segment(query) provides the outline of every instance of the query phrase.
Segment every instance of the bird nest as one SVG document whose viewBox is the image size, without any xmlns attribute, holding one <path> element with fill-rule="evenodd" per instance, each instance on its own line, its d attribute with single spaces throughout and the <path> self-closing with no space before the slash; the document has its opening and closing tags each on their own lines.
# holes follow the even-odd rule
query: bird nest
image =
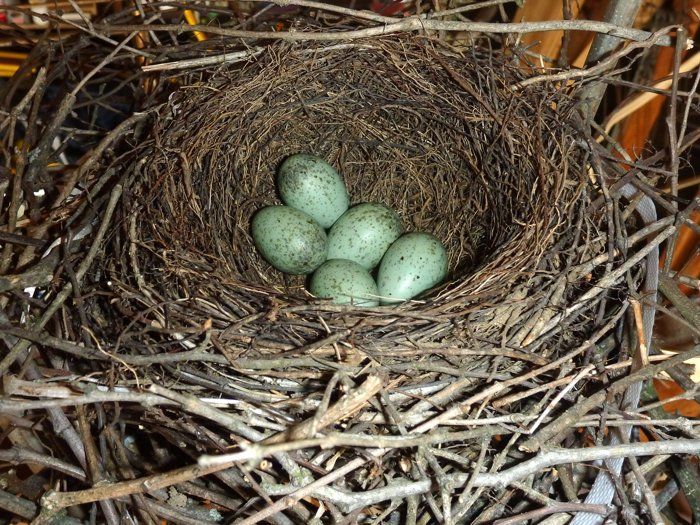
<svg viewBox="0 0 700 525">
<path fill-rule="evenodd" d="M 100 311 L 100 335 L 145 383 L 189 385 L 201 394 L 226 397 L 251 426 L 244 431 L 229 414 L 206 440 L 191 433 L 186 440 L 200 453 L 217 454 L 236 443 L 253 463 L 239 472 L 262 484 L 254 493 L 280 496 L 310 481 L 311 472 L 368 461 L 363 448 L 386 444 L 401 434 L 421 444 L 427 431 L 469 412 L 472 397 L 497 386 L 506 377 L 547 365 L 558 371 L 568 353 L 584 354 L 582 343 L 619 312 L 619 303 L 608 306 L 595 289 L 595 258 L 608 262 L 605 213 L 591 214 L 589 167 L 572 94 L 551 84 L 521 85 L 525 77 L 507 54 L 476 48 L 461 53 L 426 38 L 407 36 L 366 40 L 342 45 L 272 44 L 241 65 L 195 76 L 153 112 L 150 129 L 112 169 L 128 175 L 99 272 L 108 282 L 106 294 L 87 311 Z M 267 264 L 252 245 L 250 219 L 262 207 L 279 203 L 274 183 L 276 170 L 286 157 L 302 151 L 327 159 L 342 175 L 354 202 L 381 202 L 395 209 L 409 230 L 432 232 L 448 250 L 449 274 L 445 282 L 416 299 L 397 306 L 369 308 L 336 305 L 314 298 L 305 289 L 304 278 L 284 275 Z M 402 496 L 381 474 L 420 479 L 426 456 L 408 450 L 409 454 L 381 453 L 382 462 L 339 477 L 330 493 L 312 492 L 315 498 L 344 512 L 378 513 L 377 502 Z M 299 440 L 325 440 L 270 464 L 245 444 L 265 440 L 264 445 L 295 448 Z M 473 461 L 479 448 L 465 437 L 484 437 L 477 427 L 458 437 L 444 468 L 455 476 L 454 460 Z M 166 419 L 147 410 L 139 418 L 140 427 L 158 435 Z M 490 415 L 516 410 L 518 402 L 487 408 Z M 446 410 L 463 402 L 464 413 Z"/>
<path fill-rule="evenodd" d="M 427 37 L 400 35 L 339 43 L 270 43 L 239 64 L 174 75 L 179 85 L 161 105 L 149 105 L 121 126 L 126 137 L 112 151 L 106 141 L 95 147 L 102 159 L 81 169 L 80 180 L 92 180 L 87 197 L 65 202 L 65 216 L 74 215 L 89 249 L 84 268 L 66 265 L 74 287 L 85 277 L 82 291 L 63 318 L 64 337 L 49 338 L 13 328 L 9 333 L 73 355 L 70 368 L 78 377 L 107 374 L 108 391 L 80 387 L 88 402 L 101 401 L 94 421 L 77 411 L 89 458 L 97 452 L 88 428 L 115 421 L 100 437 L 102 455 L 114 451 L 105 468 L 122 482 L 81 492 L 54 493 L 44 499 L 45 509 L 148 492 L 149 500 L 134 499 L 134 509 L 184 523 L 246 518 L 245 524 L 264 519 L 287 525 L 330 513 L 339 521 L 343 514 L 379 522 L 399 508 L 407 522 L 449 514 L 466 520 L 491 508 L 487 490 L 521 480 L 523 473 L 508 472 L 525 457 L 511 447 L 517 437 L 532 434 L 520 450 L 528 452 L 567 430 L 569 423 L 544 429 L 555 408 L 567 407 L 566 390 L 553 401 L 537 385 L 566 380 L 576 365 L 596 359 L 595 347 L 626 311 L 620 299 L 637 288 L 642 273 L 636 251 L 646 234 L 626 236 L 635 216 L 621 213 L 617 199 L 591 201 L 620 168 L 580 130 L 575 89 L 547 82 L 531 83 L 510 53 L 477 47 L 459 50 Z M 250 236 L 250 220 L 258 208 L 279 203 L 273 179 L 283 159 L 300 151 L 323 157 L 342 174 L 353 202 L 381 202 L 396 210 L 408 230 L 433 232 L 448 249 L 449 275 L 443 284 L 404 304 L 371 308 L 333 305 L 308 294 L 303 277 L 291 277 L 274 270 L 258 255 Z M 553 480 L 544 463 L 525 473 L 539 476 L 528 494 L 547 493 Z M 170 499 L 182 496 L 213 502 L 214 510 L 182 508 Z"/>
<path fill-rule="evenodd" d="M 205 82 L 196 82 L 176 92 L 158 112 L 149 138 L 137 149 L 138 174 L 126 185 L 120 235 L 115 237 L 112 282 L 116 292 L 140 312 L 139 323 L 158 328 L 188 328 L 212 320 L 212 335 L 232 358 L 272 355 L 285 351 L 344 360 L 349 356 L 398 357 L 403 363 L 444 358 L 444 351 L 467 351 L 498 339 L 512 349 L 547 332 L 541 308 L 566 265 L 581 258 L 597 228 L 589 224 L 581 228 L 587 203 L 587 170 L 581 148 L 577 147 L 572 102 L 563 91 L 550 88 L 513 89 L 524 77 L 506 58 L 476 50 L 460 55 L 436 43 L 416 38 L 393 38 L 346 46 L 312 47 L 273 45 L 241 67 L 218 72 Z M 287 276 L 269 266 L 254 248 L 250 233 L 251 216 L 262 207 L 280 203 L 274 184 L 277 167 L 289 154 L 308 152 L 328 160 L 342 175 L 354 202 L 381 202 L 397 210 L 407 230 L 433 232 L 448 249 L 449 275 L 445 283 L 417 299 L 397 307 L 359 308 L 336 306 L 313 298 L 304 289 L 304 278 Z M 582 287 L 580 275 L 573 278 L 557 307 L 575 300 Z M 133 305 L 135 289 L 140 307 Z"/>
</svg>

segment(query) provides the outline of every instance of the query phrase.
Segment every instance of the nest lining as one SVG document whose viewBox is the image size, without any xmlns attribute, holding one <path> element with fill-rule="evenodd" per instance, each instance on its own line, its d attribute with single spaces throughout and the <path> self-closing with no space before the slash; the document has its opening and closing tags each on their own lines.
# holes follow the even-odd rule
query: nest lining
<svg viewBox="0 0 700 525">
<path fill-rule="evenodd" d="M 586 200 L 583 155 L 575 145 L 572 104 L 565 93 L 554 88 L 512 89 L 523 76 L 504 56 L 475 49 L 460 55 L 440 43 L 409 36 L 325 48 L 275 44 L 240 68 L 217 71 L 207 82 L 196 81 L 175 93 L 160 111 L 149 140 L 135 154 L 145 162 L 125 206 L 126 234 L 136 249 L 116 281 L 127 282 L 135 275 L 145 276 L 137 286 L 149 288 L 145 295 L 159 300 L 190 301 L 187 308 L 205 319 L 213 313 L 197 297 L 221 303 L 216 309 L 223 323 L 247 324 L 252 337 L 275 332 L 273 339 L 293 347 L 310 343 L 332 330 L 352 326 L 354 333 L 375 347 L 391 347 L 396 333 L 397 312 L 413 325 L 418 318 L 433 319 L 428 340 L 451 340 L 462 330 L 450 328 L 458 317 L 515 299 L 513 291 L 545 266 L 553 270 L 563 264 L 558 253 L 576 237 L 567 227 L 580 219 Z M 353 203 L 379 201 L 397 210 L 407 230 L 433 232 L 448 248 L 450 273 L 446 283 L 421 298 L 398 307 L 356 311 L 316 301 L 304 290 L 304 277 L 288 277 L 270 267 L 255 250 L 249 232 L 250 219 L 259 208 L 279 202 L 273 182 L 277 167 L 290 153 L 309 152 L 328 160 L 344 177 Z M 295 308 L 303 322 L 291 328 L 254 319 L 251 326 L 243 319 L 284 306 Z M 495 332 L 509 314 L 492 312 L 481 324 L 487 332 Z M 115 248 L 120 255 L 129 250 L 120 237 Z"/>
</svg>

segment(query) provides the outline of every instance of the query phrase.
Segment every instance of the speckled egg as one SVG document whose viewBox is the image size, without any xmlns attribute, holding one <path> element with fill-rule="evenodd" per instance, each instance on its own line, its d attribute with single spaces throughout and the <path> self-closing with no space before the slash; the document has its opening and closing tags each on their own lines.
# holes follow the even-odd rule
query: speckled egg
<svg viewBox="0 0 700 525">
<path fill-rule="evenodd" d="M 280 271 L 295 275 L 304 275 L 312 272 L 322 264 L 327 258 L 327 239 L 325 231 L 309 215 L 289 206 L 271 206 L 262 209 L 255 214 L 251 226 L 251 232 L 255 245 L 265 260 Z"/>
<path fill-rule="evenodd" d="M 446 276 L 448 265 L 447 253 L 440 241 L 431 234 L 416 232 L 405 234 L 397 239 L 389 248 L 383 258 L 379 267 L 377 278 L 378 289 L 382 304 L 392 304 L 410 299 L 440 283 Z"/>
<path fill-rule="evenodd" d="M 333 303 L 343 305 L 350 304 L 363 307 L 373 307 L 378 305 L 377 294 L 377 286 L 374 280 L 367 270 L 360 265 L 352 261 L 340 259 L 332 259 L 327 261 L 316 270 L 311 279 L 309 289 L 315 297 L 331 299 Z"/>
<path fill-rule="evenodd" d="M 396 212 L 383 204 L 375 203 L 364 203 L 351 208 L 341 216 L 331 229 L 328 235 L 328 259 L 345 259 L 354 261 L 369 270 L 377 266 L 388 248 L 401 234 L 403 230 L 400 219 Z"/>
<path fill-rule="evenodd" d="M 330 164 L 317 157 L 305 154 L 297 154 L 291 156 L 284 161 L 279 170 L 277 181 L 279 191 L 282 201 L 286 204 L 308 214 L 324 228 L 330 228 L 341 215 L 349 208 L 349 198 L 347 190 L 341 177 Z"/>
</svg>

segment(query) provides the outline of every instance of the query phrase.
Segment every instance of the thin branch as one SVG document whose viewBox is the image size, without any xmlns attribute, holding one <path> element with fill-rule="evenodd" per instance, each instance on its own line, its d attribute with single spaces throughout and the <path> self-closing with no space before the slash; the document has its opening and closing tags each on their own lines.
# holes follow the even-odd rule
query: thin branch
<svg viewBox="0 0 700 525">
<path fill-rule="evenodd" d="M 4 490 L 0 489 L 0 508 L 9 512 L 13 515 L 29 520 L 35 517 L 37 510 L 36 504 L 29 500 L 8 492 Z"/>
<path fill-rule="evenodd" d="M 581 503 L 563 503 L 557 502 L 556 504 L 503 519 L 496 520 L 493 525 L 513 525 L 520 524 L 546 516 L 557 513 L 563 513 L 584 512 L 602 515 L 603 516 L 607 515 L 611 509 L 605 505 L 596 505 Z"/>
<path fill-rule="evenodd" d="M 193 465 L 167 472 L 146 477 L 115 483 L 105 483 L 99 486 L 81 491 L 65 492 L 49 491 L 42 497 L 42 509 L 38 518 L 34 521 L 32 525 L 45 525 L 51 522 L 54 516 L 62 509 L 76 505 L 117 498 L 133 494 L 139 494 L 167 487 L 197 478 L 232 467 L 236 463 L 223 463 L 209 468 Z"/>
<path fill-rule="evenodd" d="M 79 467 L 48 455 L 41 454 L 29 449 L 14 446 L 8 449 L 0 449 L 0 461 L 6 462 L 12 465 L 28 464 L 39 465 L 47 467 L 82 481 L 86 480 L 85 472 Z"/>
<path fill-rule="evenodd" d="M 693 326 L 700 327 L 700 309 L 697 304 L 682 293 L 674 281 L 667 277 L 661 276 L 659 284 L 659 289 L 662 293 L 676 308 L 683 318 Z"/>
<path fill-rule="evenodd" d="M 470 407 L 476 403 L 490 398 L 512 386 L 521 384 L 525 381 L 536 377 L 550 370 L 556 369 L 564 363 L 570 361 L 587 350 L 597 342 L 618 320 L 620 313 L 611 319 L 606 325 L 599 330 L 588 340 L 582 345 L 558 359 L 550 363 L 510 380 L 495 383 L 482 391 L 469 397 L 469 398 L 454 405 L 437 416 L 431 419 L 414 429 L 415 432 L 425 432 L 449 420 L 466 412 Z"/>
<path fill-rule="evenodd" d="M 499 473 L 478 473 L 473 476 L 475 487 L 505 488 L 515 482 L 554 466 L 573 462 L 585 462 L 635 456 L 654 456 L 660 454 L 696 454 L 700 447 L 700 440 L 670 440 L 661 442 L 650 442 L 611 446 L 550 450 Z M 433 488 L 433 482 L 428 480 L 413 482 L 395 481 L 385 487 L 362 492 L 350 492 L 338 489 L 325 488 L 324 497 L 330 497 L 334 504 L 346 505 L 349 510 L 367 507 L 383 501 L 425 493 Z M 467 483 L 472 474 L 459 473 L 448 476 L 453 487 L 462 487 Z M 274 495 L 284 495 L 285 486 L 269 492 Z M 240 523 L 250 524 L 255 523 L 251 518 Z M 314 494 L 320 497 L 318 493 L 304 491 L 304 495 Z M 299 491 L 291 496 L 298 497 Z M 262 511 L 259 517 L 264 517 Z"/>
<path fill-rule="evenodd" d="M 160 63 L 141 66 L 142 71 L 148 73 L 150 72 L 191 68 L 234 63 L 246 60 L 259 55 L 264 49 L 256 47 L 250 50 L 231 52 L 218 55 L 183 60 L 172 62 Z"/>
<path fill-rule="evenodd" d="M 580 20 L 571 20 L 513 23 L 499 23 L 444 21 L 432 19 L 424 19 L 412 16 L 385 25 L 357 30 L 333 32 L 275 31 L 256 31 L 238 30 L 206 25 L 167 24 L 157 25 L 96 25 L 96 29 L 106 34 L 127 33 L 137 31 L 154 31 L 201 32 L 216 35 L 247 39 L 263 39 L 293 41 L 334 41 L 366 38 L 411 31 L 461 31 L 500 34 L 527 33 L 546 31 L 588 31 L 612 36 L 638 42 L 648 41 L 652 37 L 652 33 L 641 30 L 623 27 L 604 22 Z M 660 46 L 673 46 L 673 40 L 667 36 L 660 38 L 656 44 Z"/>
<path fill-rule="evenodd" d="M 641 4 L 641 0 L 617 0 L 608 2 L 603 19 L 608 22 L 625 27 L 631 27 Z M 622 42 L 611 33 L 605 34 L 600 33 L 594 38 L 586 62 L 588 66 L 594 65 L 619 46 Z M 606 83 L 591 83 L 582 90 L 579 96 L 585 105 L 585 116 L 588 122 L 593 122 L 597 111 L 607 87 Z"/>
<path fill-rule="evenodd" d="M 93 240 L 88 252 L 75 273 L 75 278 L 76 282 L 80 283 L 90 267 L 97 253 L 103 239 L 111 222 L 111 218 L 117 203 L 122 194 L 123 188 L 122 184 L 117 184 L 113 188 L 98 231 Z M 46 309 L 40 319 L 32 328 L 39 330 L 43 328 L 53 317 L 55 313 L 68 298 L 74 289 L 69 281 Z M 29 347 L 31 343 L 25 339 L 16 343 L 0 362 L 0 375 L 4 375 L 9 368 Z"/>
<path fill-rule="evenodd" d="M 613 70 L 621 59 L 627 56 L 635 50 L 652 46 L 668 35 L 670 28 L 664 28 L 653 33 L 651 37 L 646 41 L 638 42 L 633 42 L 603 60 L 585 68 L 565 70 L 558 73 L 551 73 L 535 76 L 524 80 L 514 85 L 514 89 L 520 89 L 541 82 L 555 82 L 567 80 L 581 79 L 601 75 L 606 72 Z"/>
<path fill-rule="evenodd" d="M 313 436 L 320 430 L 344 418 L 350 417 L 380 391 L 384 385 L 384 380 L 376 375 L 370 375 L 359 387 L 349 392 L 326 410 L 322 414 L 319 418 L 313 417 L 305 421 L 267 439 L 263 442 L 265 445 L 279 443 L 287 440 Z"/>
<path fill-rule="evenodd" d="M 607 397 L 624 392 L 629 386 L 641 381 L 655 377 L 663 371 L 676 366 L 690 359 L 700 356 L 700 345 L 692 350 L 674 356 L 660 364 L 647 366 L 638 371 L 615 382 L 607 389 L 603 390 L 584 399 L 561 416 L 520 445 L 520 450 L 531 451 L 539 450 L 544 444 L 552 441 L 554 437 L 569 427 L 576 421 L 581 419 L 591 410 L 605 401 Z"/>
<path fill-rule="evenodd" d="M 520 0 L 488 0 L 472 4 L 466 5 L 442 11 L 432 12 L 422 16 L 426 18 L 443 18 L 475 10 L 486 8 L 484 7 L 499 6 L 508 3 L 515 3 Z"/>
</svg>

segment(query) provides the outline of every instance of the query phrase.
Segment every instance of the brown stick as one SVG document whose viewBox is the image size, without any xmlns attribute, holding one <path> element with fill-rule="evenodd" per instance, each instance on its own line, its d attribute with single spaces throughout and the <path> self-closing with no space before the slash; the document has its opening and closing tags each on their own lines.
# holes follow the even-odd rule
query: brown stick
<svg viewBox="0 0 700 525">
<path fill-rule="evenodd" d="M 75 277 L 77 282 L 81 281 L 91 265 L 97 253 L 111 220 L 112 215 L 123 190 L 122 184 L 117 184 L 113 189 L 98 231 L 87 254 L 76 271 Z M 45 311 L 40 319 L 33 328 L 40 330 L 52 319 L 54 314 L 69 297 L 73 289 L 71 283 L 67 283 Z M 15 344 L 12 348 L 0 362 L 0 376 L 4 374 L 15 361 L 19 357 L 28 349 L 31 343 L 25 339 Z"/>
<path fill-rule="evenodd" d="M 588 67 L 581 69 L 570 69 L 557 73 L 553 73 L 544 74 L 528 78 L 514 85 L 514 89 L 520 89 L 541 82 L 552 82 L 588 78 L 599 75 L 614 69 L 619 60 L 627 56 L 635 50 L 641 48 L 651 47 L 661 38 L 668 35 L 670 28 L 664 28 L 654 33 L 648 41 L 634 42 L 603 60 Z"/>
<path fill-rule="evenodd" d="M 31 501 L 0 489 L 0 508 L 5 510 L 16 516 L 26 519 L 31 519 L 36 515 L 37 509 L 36 505 Z"/>
<path fill-rule="evenodd" d="M 520 384 L 525 381 L 532 379 L 550 370 L 558 368 L 562 364 L 572 360 L 592 346 L 605 333 L 616 323 L 620 313 L 611 320 L 589 340 L 579 347 L 556 360 L 546 365 L 514 378 L 506 381 L 496 383 L 482 391 L 455 405 L 437 416 L 414 429 L 414 432 L 425 432 L 443 423 L 448 420 L 465 413 L 470 407 L 476 403 L 492 397 L 497 394 L 513 386 Z"/>
<path fill-rule="evenodd" d="M 338 32 L 289 32 L 236 30 L 207 25 L 164 24 L 160 25 L 121 25 L 115 26 L 99 25 L 95 26 L 96 30 L 107 34 L 128 33 L 135 31 L 156 31 L 199 32 L 222 36 L 249 39 L 263 39 L 293 41 L 334 41 L 360 39 L 410 31 L 460 31 L 503 34 L 566 30 L 590 31 L 638 42 L 648 41 L 653 34 L 646 31 L 622 27 L 610 23 L 580 20 L 569 20 L 519 23 L 495 23 L 444 21 L 432 19 L 425 19 L 415 16 L 404 18 L 393 23 L 364 29 Z M 670 37 L 663 37 L 656 43 L 661 46 L 670 46 L 674 44 Z"/>
<path fill-rule="evenodd" d="M 675 282 L 671 279 L 667 277 L 661 276 L 659 283 L 659 289 L 663 294 L 677 309 L 680 314 L 692 325 L 696 327 L 700 327 L 700 308 L 691 300 L 681 292 Z"/>
<path fill-rule="evenodd" d="M 202 467 L 198 465 L 193 465 L 168 472 L 122 482 L 106 484 L 81 491 L 65 492 L 49 491 L 42 497 L 42 510 L 39 516 L 33 521 L 31 525 L 45 525 L 50 523 L 53 518 L 62 508 L 109 499 L 113 499 L 137 493 L 142 493 L 159 489 L 201 477 L 234 466 L 235 462 L 230 462 L 208 467 Z"/>
<path fill-rule="evenodd" d="M 29 449 L 25 449 L 17 446 L 10 447 L 12 448 L 0 450 L 0 461 L 6 462 L 13 465 L 28 464 L 32 464 L 44 466 L 73 477 L 84 482 L 86 478 L 83 469 L 74 465 L 53 457 L 35 452 Z"/>
<path fill-rule="evenodd" d="M 453 487 L 463 487 L 473 475 L 474 487 L 487 487 L 504 488 L 519 480 L 553 466 L 573 462 L 584 462 L 634 456 L 655 456 L 659 454 L 695 454 L 700 446 L 700 439 L 692 440 L 673 440 L 622 445 L 550 450 L 499 473 L 456 474 L 447 476 Z M 358 508 L 363 508 L 386 500 L 406 497 L 412 495 L 425 493 L 433 488 L 433 482 L 429 479 L 408 483 L 404 480 L 396 481 L 382 488 L 360 492 L 350 492 L 325 486 L 338 477 L 335 472 L 312 483 L 315 489 L 323 488 L 323 497 L 330 501 L 344 506 L 347 511 Z M 252 525 L 286 508 L 285 504 L 303 497 L 318 493 L 307 486 L 278 501 L 271 507 L 264 509 L 243 521 L 239 525 Z M 338 470 L 350 467 L 356 468 L 357 459 Z M 270 490 L 272 494 L 282 495 L 283 492 Z M 282 490 L 295 490 L 285 485 Z M 371 454 L 376 457 L 382 450 Z"/>
<path fill-rule="evenodd" d="M 356 389 L 343 396 L 340 400 L 328 408 L 318 420 L 311 418 L 297 425 L 275 435 L 262 442 L 267 445 L 314 436 L 316 432 L 344 418 L 349 417 L 363 406 L 382 389 L 384 381 L 377 375 L 369 377 Z"/>
<path fill-rule="evenodd" d="M 534 436 L 522 443 L 519 448 L 525 451 L 537 451 L 545 444 L 550 442 L 559 434 L 585 415 L 595 407 L 603 403 L 608 396 L 618 394 L 637 382 L 652 378 L 664 371 L 680 364 L 687 360 L 700 356 L 700 346 L 694 349 L 674 356 L 660 364 L 647 366 L 611 385 L 607 390 L 603 390 L 585 399 L 557 419 L 541 430 Z"/>
<path fill-rule="evenodd" d="M 549 515 L 557 513 L 584 512 L 599 514 L 605 516 L 611 511 L 606 505 L 594 505 L 582 503 L 558 503 L 554 505 L 523 513 L 518 515 L 503 519 L 496 520 L 493 525 L 513 525 L 522 523 Z"/>
</svg>

